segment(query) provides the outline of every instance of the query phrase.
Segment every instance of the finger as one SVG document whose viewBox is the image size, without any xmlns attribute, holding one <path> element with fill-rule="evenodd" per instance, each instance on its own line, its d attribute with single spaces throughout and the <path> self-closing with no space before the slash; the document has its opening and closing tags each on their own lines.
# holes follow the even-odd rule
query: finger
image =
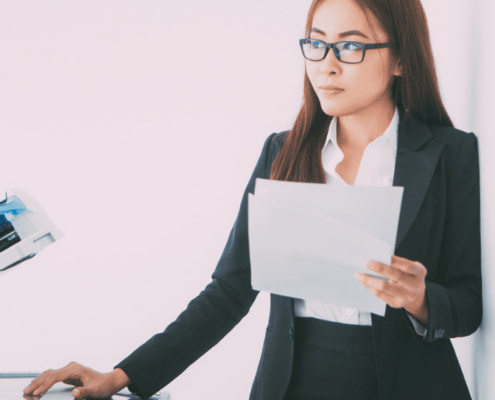
<svg viewBox="0 0 495 400">
<path fill-rule="evenodd" d="M 380 290 L 380 288 L 385 288 L 387 282 L 381 281 L 384 283 L 381 283 L 375 280 L 368 280 L 358 276 L 363 274 L 356 274 L 356 279 L 360 280 L 363 285 L 375 296 L 381 299 L 391 306 L 391 307 L 398 308 L 402 306 L 403 296 L 388 293 L 384 290 Z"/>
<path fill-rule="evenodd" d="M 24 394 L 23 397 L 24 400 L 38 400 L 42 397 L 40 396 L 36 396 L 28 395 Z"/>
<path fill-rule="evenodd" d="M 400 261 L 392 261 L 391 265 L 388 265 L 374 261 L 369 260 L 366 264 L 367 268 L 374 271 L 389 277 L 394 281 L 403 282 L 408 282 L 409 285 L 414 285 L 420 281 L 424 281 L 427 272 L 425 267 L 420 263 L 404 259 Z M 393 276 L 395 270 L 397 273 Z"/>
<path fill-rule="evenodd" d="M 419 262 L 415 261 L 411 261 L 411 267 L 415 269 L 415 275 L 421 278 L 423 278 L 426 276 L 427 272 L 426 267 L 424 267 L 424 265 Z"/>
<path fill-rule="evenodd" d="M 44 372 L 37 377 L 37 378 L 33 379 L 27 387 L 23 389 L 23 393 L 26 394 L 30 394 L 42 384 L 45 380 L 53 371 L 52 369 L 51 369 Z"/>
<path fill-rule="evenodd" d="M 53 370 L 49 373 L 44 381 L 40 383 L 39 387 L 33 391 L 33 395 L 39 395 L 47 391 L 56 383 L 61 382 L 71 377 L 71 370 L 66 367 L 54 371 Z"/>
<path fill-rule="evenodd" d="M 35 383 L 33 379 L 23 390 L 23 393 L 26 394 L 30 394 L 38 387 L 36 383 Z"/>
<path fill-rule="evenodd" d="M 113 391 L 108 387 L 100 388 L 94 386 L 92 387 L 77 387 L 72 390 L 72 393 L 75 398 L 80 399 L 91 398 L 93 399 L 108 398 L 117 392 L 117 390 Z"/>
<path fill-rule="evenodd" d="M 416 276 L 422 276 L 426 275 L 426 269 L 420 262 L 416 261 L 409 260 L 405 258 L 399 257 L 394 255 L 392 257 L 392 261 L 391 265 L 396 268 L 401 270 L 406 273 Z"/>
<path fill-rule="evenodd" d="M 390 296 L 397 297 L 404 297 L 408 294 L 409 290 L 402 285 L 398 285 L 394 283 L 388 282 L 381 279 L 364 274 L 356 273 L 355 275 L 356 279 L 360 281 L 365 287 L 369 289 L 373 289 L 386 294 Z"/>
<path fill-rule="evenodd" d="M 366 268 L 375 272 L 379 274 L 389 278 L 391 282 L 399 283 L 403 282 L 408 285 L 413 279 L 414 281 L 414 276 L 406 273 L 401 270 L 385 264 L 373 261 L 368 261 L 366 264 Z"/>
<path fill-rule="evenodd" d="M 389 305 L 394 308 L 400 308 L 401 306 L 396 297 L 371 287 L 368 288 L 372 294 L 386 302 Z"/>
<path fill-rule="evenodd" d="M 39 395 L 40 395 L 48 391 L 56 382 L 57 381 L 52 378 L 44 381 L 40 384 L 38 388 L 33 391 L 32 394 L 36 396 Z"/>
<path fill-rule="evenodd" d="M 380 267 L 385 269 L 389 269 L 396 270 L 409 275 L 414 276 L 413 272 L 416 270 L 411 268 L 409 264 L 411 262 L 407 260 L 407 264 L 402 261 L 398 262 L 396 261 L 392 261 L 390 265 L 384 264 L 377 261 L 369 260 L 368 260 L 366 264 L 366 268 L 373 267 Z"/>
<path fill-rule="evenodd" d="M 74 398 L 81 399 L 83 399 L 89 397 L 96 397 L 89 388 L 79 387 L 72 389 L 72 393 L 74 397 Z"/>
<path fill-rule="evenodd" d="M 410 261 L 409 259 L 395 255 L 392 255 L 392 262 L 405 262 Z"/>
</svg>

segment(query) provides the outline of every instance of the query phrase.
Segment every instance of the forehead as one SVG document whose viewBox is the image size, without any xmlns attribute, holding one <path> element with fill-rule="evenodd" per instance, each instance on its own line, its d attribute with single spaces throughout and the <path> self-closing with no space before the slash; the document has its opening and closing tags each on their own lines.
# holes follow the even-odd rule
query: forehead
<svg viewBox="0 0 495 400">
<path fill-rule="evenodd" d="M 370 38 L 373 38 L 373 30 L 380 39 L 385 39 L 387 36 L 376 17 L 370 12 L 368 12 L 368 21 L 365 13 L 355 1 L 351 0 L 325 0 L 320 3 L 317 8 L 312 23 L 312 28 L 317 28 L 325 33 L 328 38 L 337 38 L 339 33 L 354 30 L 358 30 Z"/>
</svg>

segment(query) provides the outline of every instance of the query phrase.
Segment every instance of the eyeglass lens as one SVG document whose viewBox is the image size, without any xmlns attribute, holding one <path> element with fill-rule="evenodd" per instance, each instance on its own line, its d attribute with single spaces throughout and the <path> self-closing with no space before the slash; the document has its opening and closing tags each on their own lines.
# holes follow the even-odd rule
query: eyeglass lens
<svg viewBox="0 0 495 400">
<path fill-rule="evenodd" d="M 335 54 L 339 60 L 344 62 L 355 63 L 361 62 L 363 58 L 363 47 L 353 42 L 341 42 L 335 45 Z M 325 53 L 326 43 L 315 39 L 309 39 L 303 43 L 302 47 L 305 57 L 311 60 L 316 61 L 323 59 Z M 328 49 L 331 51 L 334 49 Z"/>
</svg>

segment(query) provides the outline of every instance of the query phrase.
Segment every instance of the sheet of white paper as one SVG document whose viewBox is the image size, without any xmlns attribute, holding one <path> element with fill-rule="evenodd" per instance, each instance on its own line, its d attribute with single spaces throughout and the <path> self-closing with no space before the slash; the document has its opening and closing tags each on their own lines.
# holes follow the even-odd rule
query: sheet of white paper
<svg viewBox="0 0 495 400">
<path fill-rule="evenodd" d="M 342 222 L 346 223 L 385 241 L 395 249 L 398 221 L 403 191 L 403 187 L 371 187 L 331 185 L 267 180 L 257 177 L 255 185 L 255 198 L 267 198 L 279 203 L 301 209 L 310 209 L 315 212 L 330 216 Z"/>
<path fill-rule="evenodd" d="M 338 190 L 326 190 L 330 185 L 305 184 L 257 179 L 255 196 L 250 194 L 248 202 L 250 254 L 253 288 L 292 297 L 317 300 L 327 303 L 369 311 L 379 315 L 384 315 L 386 304 L 353 278 L 356 271 L 372 274 L 365 266 L 365 262 L 370 259 L 389 264 L 394 247 L 403 188 L 390 188 L 352 187 L 332 187 Z M 385 229 L 374 225 L 386 225 Z"/>
</svg>

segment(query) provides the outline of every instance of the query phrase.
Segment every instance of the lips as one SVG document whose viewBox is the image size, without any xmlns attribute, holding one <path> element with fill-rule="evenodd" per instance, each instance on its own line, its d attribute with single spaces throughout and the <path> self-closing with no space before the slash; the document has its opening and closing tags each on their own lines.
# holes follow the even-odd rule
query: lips
<svg viewBox="0 0 495 400">
<path fill-rule="evenodd" d="M 345 89 L 332 85 L 326 85 L 324 86 L 320 86 L 320 89 L 327 90 L 343 90 Z"/>
</svg>

